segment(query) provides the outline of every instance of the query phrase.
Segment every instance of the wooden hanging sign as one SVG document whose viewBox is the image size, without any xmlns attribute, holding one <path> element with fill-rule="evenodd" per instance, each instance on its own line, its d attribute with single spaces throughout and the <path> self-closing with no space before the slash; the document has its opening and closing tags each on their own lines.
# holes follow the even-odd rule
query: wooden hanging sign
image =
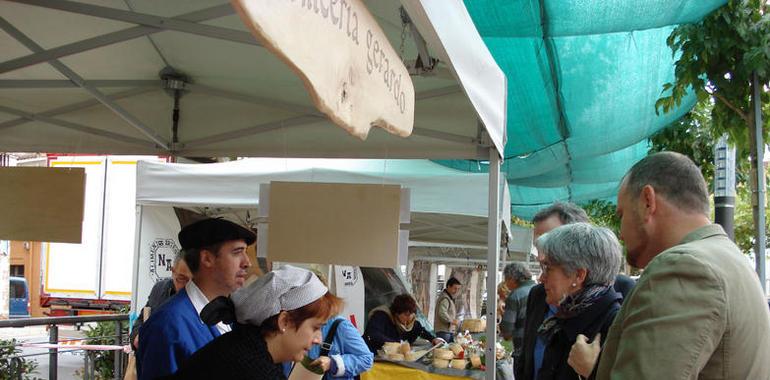
<svg viewBox="0 0 770 380">
<path fill-rule="evenodd" d="M 376 21 L 361 0 L 230 0 L 233 6 L 256 39 L 289 65 L 301 78 L 316 107 L 336 124 L 360 139 L 365 139 L 371 127 L 379 127 L 399 136 L 406 137 L 412 133 L 414 118 L 414 87 L 406 68 Z"/>
</svg>

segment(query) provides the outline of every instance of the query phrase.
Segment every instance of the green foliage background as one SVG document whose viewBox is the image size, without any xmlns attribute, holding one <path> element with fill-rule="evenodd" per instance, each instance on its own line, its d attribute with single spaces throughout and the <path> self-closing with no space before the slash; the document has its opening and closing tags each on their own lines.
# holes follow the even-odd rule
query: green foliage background
<svg viewBox="0 0 770 380">
<path fill-rule="evenodd" d="M 760 84 L 767 84 L 770 79 L 770 17 L 765 0 L 730 0 L 727 4 L 706 17 L 699 23 L 682 25 L 674 29 L 667 42 L 676 58 L 675 81 L 664 85 L 661 98 L 655 103 L 656 110 L 667 112 L 680 103 L 686 93 L 694 91 L 700 102 L 711 100 L 710 118 L 713 122 L 710 129 L 711 136 L 728 135 L 731 142 L 737 146 L 741 157 L 745 157 L 749 150 L 749 126 L 753 127 L 753 114 L 751 104 L 751 88 L 750 84 L 752 73 L 757 72 Z M 763 134 L 766 142 L 770 129 L 770 93 L 762 91 Z"/>
<path fill-rule="evenodd" d="M 666 40 L 676 60 L 675 80 L 663 86 L 661 96 L 654 105 L 656 112 L 668 112 L 681 102 L 688 92 L 694 92 L 699 99 L 693 109 L 686 115 L 651 137 L 650 153 L 662 151 L 675 151 L 689 156 L 701 169 L 711 191 L 713 191 L 714 163 L 714 146 L 721 135 L 728 135 L 728 143 L 737 148 L 736 177 L 735 242 L 744 253 L 751 252 L 754 240 L 754 231 L 750 189 L 747 183 L 750 176 L 750 164 L 747 158 L 750 151 L 749 128 L 753 128 L 754 116 L 751 101 L 751 76 L 755 72 L 764 88 L 760 95 L 764 139 L 767 144 L 770 130 L 770 93 L 767 89 L 770 75 L 770 2 L 763 0 L 729 0 L 727 4 L 697 23 L 678 26 Z M 581 205 L 595 224 L 608 227 L 619 234 L 619 219 L 616 215 L 614 203 L 603 200 L 594 200 Z M 529 225 L 528 221 L 514 219 L 514 224 Z M 770 235 L 770 219 L 764 228 Z M 769 179 L 765 170 L 765 183 Z"/>
<path fill-rule="evenodd" d="M 14 365 L 10 357 L 18 355 L 22 353 L 22 350 L 17 347 L 18 342 L 14 339 L 6 340 L 0 338 L 0 380 L 8 380 L 17 378 L 17 369 L 13 367 Z M 38 365 L 36 360 L 27 358 L 20 358 L 19 362 L 21 366 L 22 370 L 21 378 L 27 380 L 35 380 L 40 378 L 30 375 L 37 369 Z"/>
<path fill-rule="evenodd" d="M 85 344 L 102 345 L 114 345 L 116 334 L 116 321 L 97 322 L 94 326 L 89 326 L 85 332 L 87 339 Z M 94 356 L 94 367 L 96 379 L 101 380 L 115 379 L 114 368 L 114 364 L 116 351 L 90 351 L 90 354 Z M 128 334 L 127 327 L 122 327 L 122 336 L 127 338 Z M 128 312 L 124 308 L 121 313 Z M 124 321 L 123 326 L 128 326 Z"/>
</svg>

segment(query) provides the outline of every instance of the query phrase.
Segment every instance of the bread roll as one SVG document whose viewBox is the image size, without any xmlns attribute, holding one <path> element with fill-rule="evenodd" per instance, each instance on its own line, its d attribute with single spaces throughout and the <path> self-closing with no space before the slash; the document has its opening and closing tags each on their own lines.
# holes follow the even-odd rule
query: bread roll
<svg viewBox="0 0 770 380">
<path fill-rule="evenodd" d="M 462 359 L 453 359 L 450 364 L 452 368 L 457 369 L 465 369 L 467 364 L 466 360 Z"/>
<path fill-rule="evenodd" d="M 433 361 L 433 366 L 437 368 L 447 368 L 449 365 L 449 360 L 443 359 L 434 358 Z"/>
<path fill-rule="evenodd" d="M 411 351 L 411 348 L 409 343 L 407 342 L 403 342 L 399 347 L 398 352 L 405 355 L 407 353 Z"/>
<path fill-rule="evenodd" d="M 459 344 L 455 343 L 451 343 L 449 346 L 449 348 L 453 353 L 453 354 L 455 357 L 460 354 L 463 350 L 462 346 Z"/>
<path fill-rule="evenodd" d="M 399 349 L 402 343 L 398 342 L 385 342 L 382 348 L 383 351 L 387 354 L 399 353 Z"/>
<path fill-rule="evenodd" d="M 406 357 L 402 354 L 398 353 L 387 354 L 387 359 L 393 361 L 403 361 L 405 358 Z"/>
<path fill-rule="evenodd" d="M 450 360 L 454 358 L 454 353 L 450 350 L 448 349 L 438 348 L 434 350 L 434 358 L 448 360 Z"/>
<path fill-rule="evenodd" d="M 471 364 L 473 368 L 480 368 L 481 364 L 481 359 L 479 355 L 472 355 L 470 358 Z"/>
</svg>

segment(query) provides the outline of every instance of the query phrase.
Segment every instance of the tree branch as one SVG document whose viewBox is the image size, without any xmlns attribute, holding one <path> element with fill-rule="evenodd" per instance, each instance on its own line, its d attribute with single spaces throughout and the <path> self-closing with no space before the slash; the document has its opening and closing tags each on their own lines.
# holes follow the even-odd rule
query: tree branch
<svg viewBox="0 0 770 380">
<path fill-rule="evenodd" d="M 739 108 L 735 106 L 731 103 L 723 96 L 717 91 L 716 91 L 711 94 L 721 101 L 729 108 L 735 112 L 749 125 L 751 125 L 751 122 L 749 116 L 742 112 Z"/>
</svg>

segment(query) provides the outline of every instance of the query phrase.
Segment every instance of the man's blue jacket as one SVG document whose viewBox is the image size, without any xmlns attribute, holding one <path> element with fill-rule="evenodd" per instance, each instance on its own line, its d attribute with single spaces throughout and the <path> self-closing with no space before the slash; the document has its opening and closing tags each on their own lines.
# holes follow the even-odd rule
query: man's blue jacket
<svg viewBox="0 0 770 380">
<path fill-rule="evenodd" d="M 203 323 L 189 298 L 185 289 L 181 289 L 178 293 L 156 311 L 154 311 L 142 327 L 137 354 L 137 372 L 139 380 L 150 380 L 175 373 L 186 359 L 198 350 L 220 335 L 216 326 L 209 326 Z"/>
</svg>

